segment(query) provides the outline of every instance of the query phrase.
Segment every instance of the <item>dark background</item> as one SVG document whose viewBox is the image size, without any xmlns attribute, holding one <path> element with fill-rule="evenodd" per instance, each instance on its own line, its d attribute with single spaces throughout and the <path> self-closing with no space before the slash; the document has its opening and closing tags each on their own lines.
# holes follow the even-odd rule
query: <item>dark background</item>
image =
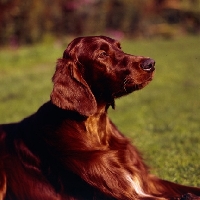
<svg viewBox="0 0 200 200">
<path fill-rule="evenodd" d="M 174 38 L 172 37 L 188 34 L 199 34 L 200 30 L 200 0 L 55 0 L 0 0 L 0 45 L 6 45 L 17 46 L 23 44 L 31 44 L 43 40 L 47 37 L 54 37 L 57 39 L 67 36 L 94 35 L 103 34 L 109 35 L 118 39 L 123 37 L 136 38 L 150 38 L 155 37 Z"/>
</svg>

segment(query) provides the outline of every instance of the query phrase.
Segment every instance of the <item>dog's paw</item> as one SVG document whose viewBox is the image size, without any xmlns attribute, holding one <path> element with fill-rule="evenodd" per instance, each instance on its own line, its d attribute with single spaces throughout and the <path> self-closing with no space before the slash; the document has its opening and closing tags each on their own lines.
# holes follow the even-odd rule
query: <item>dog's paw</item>
<svg viewBox="0 0 200 200">
<path fill-rule="evenodd" d="M 189 193 L 183 195 L 182 196 L 180 199 L 181 200 L 200 200 L 200 196 L 197 196 L 193 194 Z"/>
</svg>

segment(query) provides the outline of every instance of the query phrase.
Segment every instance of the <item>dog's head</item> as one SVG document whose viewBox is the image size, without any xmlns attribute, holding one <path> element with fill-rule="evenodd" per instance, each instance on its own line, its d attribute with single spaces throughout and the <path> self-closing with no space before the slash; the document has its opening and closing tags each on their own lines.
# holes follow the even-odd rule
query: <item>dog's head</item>
<svg viewBox="0 0 200 200">
<path fill-rule="evenodd" d="M 155 61 L 149 58 L 127 54 L 121 50 L 119 42 L 108 37 L 102 36 L 81 37 L 74 39 L 68 46 L 63 55 L 63 58 L 58 60 L 56 71 L 53 77 L 54 87 L 51 96 L 51 101 L 60 108 L 79 112 L 82 115 L 88 116 L 94 114 L 96 111 L 98 103 L 109 105 L 113 105 L 114 99 L 115 98 L 122 96 L 144 87 L 151 81 L 154 70 Z"/>
</svg>

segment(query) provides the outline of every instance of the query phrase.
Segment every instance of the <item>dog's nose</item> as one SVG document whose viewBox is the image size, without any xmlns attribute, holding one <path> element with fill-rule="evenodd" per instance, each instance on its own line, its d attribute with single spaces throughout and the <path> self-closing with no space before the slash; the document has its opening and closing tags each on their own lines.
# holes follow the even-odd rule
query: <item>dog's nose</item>
<svg viewBox="0 0 200 200">
<path fill-rule="evenodd" d="M 141 64 L 140 65 L 141 68 L 145 71 L 154 71 L 155 69 L 155 61 L 152 59 L 148 58 L 148 59 L 143 60 Z"/>
</svg>

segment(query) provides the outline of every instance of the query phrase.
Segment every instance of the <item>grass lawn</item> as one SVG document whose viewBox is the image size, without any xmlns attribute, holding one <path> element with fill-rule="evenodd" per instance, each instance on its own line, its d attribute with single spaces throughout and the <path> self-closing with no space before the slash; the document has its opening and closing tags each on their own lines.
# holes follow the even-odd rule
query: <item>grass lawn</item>
<svg viewBox="0 0 200 200">
<path fill-rule="evenodd" d="M 200 37 L 187 37 L 170 40 L 146 40 L 136 41 L 125 40 L 121 42 L 123 50 L 131 54 L 148 56 L 156 59 L 156 71 L 154 79 L 147 87 L 142 90 L 122 98 L 116 101 L 116 110 L 109 109 L 109 114 L 122 132 L 127 135 L 142 152 L 147 162 L 151 167 L 153 173 L 158 175 L 162 178 L 188 185 L 200 186 L 200 52 Z M 68 41 L 66 39 L 66 44 L 60 45 L 51 42 L 30 47 L 23 47 L 17 50 L 5 49 L 0 49 L 0 123 L 7 123 L 20 120 L 35 111 L 43 103 L 48 100 L 52 87 L 51 78 L 54 72 L 56 59 L 61 57 Z"/>
</svg>

